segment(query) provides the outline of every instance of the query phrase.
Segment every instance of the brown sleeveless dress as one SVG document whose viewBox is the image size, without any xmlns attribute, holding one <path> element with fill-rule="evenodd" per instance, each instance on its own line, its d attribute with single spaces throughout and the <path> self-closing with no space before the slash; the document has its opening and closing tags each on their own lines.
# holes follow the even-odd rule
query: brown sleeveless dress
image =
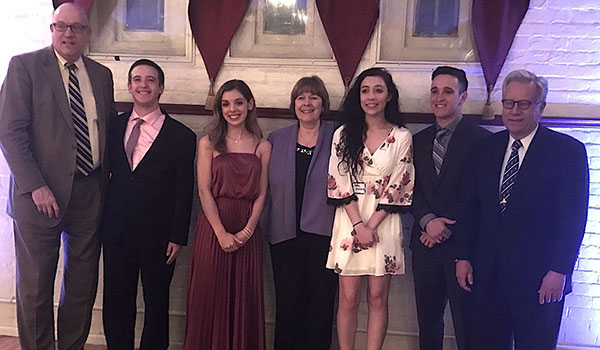
<svg viewBox="0 0 600 350">
<path fill-rule="evenodd" d="M 265 350 L 263 285 L 262 272 L 262 243 L 260 226 L 257 226 L 251 239 L 236 252 L 228 253 L 222 250 L 211 226 L 202 211 L 198 219 L 191 266 L 187 304 L 187 323 L 183 349 L 190 350 Z M 258 197 L 261 168 L 261 161 L 255 154 L 245 153 L 228 153 L 219 155 L 212 160 L 212 192 L 223 224 L 228 233 L 236 233 L 243 229 L 251 213 L 253 202 Z"/>
</svg>

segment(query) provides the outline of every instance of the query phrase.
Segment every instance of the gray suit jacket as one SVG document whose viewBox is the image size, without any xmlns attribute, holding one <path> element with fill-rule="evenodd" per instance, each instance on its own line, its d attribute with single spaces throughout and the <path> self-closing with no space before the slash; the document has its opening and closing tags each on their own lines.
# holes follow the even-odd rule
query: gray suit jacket
<svg viewBox="0 0 600 350">
<path fill-rule="evenodd" d="M 16 56 L 11 59 L 5 80 L 0 91 L 0 146 L 11 171 L 9 200 L 7 213 L 16 220 L 46 227 L 55 226 L 62 218 L 48 218 L 38 212 L 31 197 L 31 192 L 40 187 L 47 185 L 53 192 L 61 209 L 60 214 L 64 215 L 70 198 L 76 166 L 76 142 L 70 108 L 55 54 L 51 46 L 40 50 Z M 104 150 L 107 126 L 111 115 L 115 113 L 112 75 L 109 69 L 88 58 L 82 57 L 90 79 L 97 107 L 100 153 L 101 160 L 104 164 Z M 104 179 L 108 173 L 103 169 Z"/>
<path fill-rule="evenodd" d="M 298 125 L 294 125 L 277 130 L 269 134 L 268 139 L 273 146 L 269 168 L 269 183 L 267 201 L 265 205 L 266 231 L 268 239 L 271 244 L 279 243 L 296 237 L 297 230 L 296 223 L 296 209 L 295 166 Z M 300 227 L 302 231 L 324 236 L 331 236 L 335 207 L 327 205 L 327 178 L 332 138 L 335 128 L 332 123 L 322 121 L 320 127 L 319 134 L 308 170 L 304 192 Z"/>
</svg>

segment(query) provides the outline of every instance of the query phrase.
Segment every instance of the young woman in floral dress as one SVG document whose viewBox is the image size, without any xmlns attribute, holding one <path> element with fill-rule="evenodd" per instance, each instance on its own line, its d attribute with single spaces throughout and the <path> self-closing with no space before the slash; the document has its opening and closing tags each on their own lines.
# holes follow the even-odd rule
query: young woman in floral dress
<svg viewBox="0 0 600 350">
<path fill-rule="evenodd" d="M 368 276 L 368 305 L 367 350 L 381 349 L 387 329 L 388 315 L 388 298 L 391 275 L 404 273 L 403 236 L 400 212 L 411 204 L 414 181 L 414 169 L 412 159 L 412 135 L 404 126 L 398 105 L 398 91 L 389 72 L 380 68 L 372 68 L 362 72 L 350 89 L 342 107 L 344 123 L 334 134 L 329 169 L 328 199 L 331 204 L 337 205 L 327 266 L 339 274 L 339 301 L 337 317 L 337 327 L 340 350 L 353 349 L 357 325 L 357 313 L 361 294 L 361 276 Z"/>
</svg>

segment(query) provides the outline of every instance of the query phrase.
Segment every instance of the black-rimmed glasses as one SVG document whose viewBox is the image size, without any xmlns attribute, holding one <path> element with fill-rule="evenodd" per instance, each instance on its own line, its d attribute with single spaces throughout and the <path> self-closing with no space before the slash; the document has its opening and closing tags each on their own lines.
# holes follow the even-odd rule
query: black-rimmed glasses
<svg viewBox="0 0 600 350">
<path fill-rule="evenodd" d="M 528 100 L 521 100 L 503 99 L 502 102 L 503 107 L 507 109 L 512 109 L 514 106 L 516 104 L 520 110 L 525 110 L 529 109 L 532 105 L 539 103 Z"/>
<path fill-rule="evenodd" d="M 67 24 L 63 22 L 55 22 L 57 23 L 52 23 L 53 28 L 57 31 L 60 32 L 64 32 L 68 29 L 66 28 L 71 28 L 72 33 L 78 33 L 76 34 L 82 33 L 89 27 L 80 23 Z"/>
</svg>

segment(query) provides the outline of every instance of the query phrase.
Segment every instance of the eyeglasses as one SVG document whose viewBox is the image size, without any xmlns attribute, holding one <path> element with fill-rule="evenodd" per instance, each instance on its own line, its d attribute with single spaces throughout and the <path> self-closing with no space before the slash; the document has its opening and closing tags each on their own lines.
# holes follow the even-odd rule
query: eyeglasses
<svg viewBox="0 0 600 350">
<path fill-rule="evenodd" d="M 525 110 L 529 109 L 532 105 L 537 104 L 540 102 L 535 102 L 528 100 L 522 100 L 502 99 L 502 104 L 505 109 L 512 109 L 515 105 L 516 104 L 520 110 Z"/>
<path fill-rule="evenodd" d="M 80 23 L 74 23 L 69 25 L 63 22 L 55 22 L 57 23 L 52 23 L 52 25 L 56 31 L 61 32 L 65 32 L 70 27 L 72 32 L 77 34 L 82 33 L 89 27 Z"/>
</svg>

